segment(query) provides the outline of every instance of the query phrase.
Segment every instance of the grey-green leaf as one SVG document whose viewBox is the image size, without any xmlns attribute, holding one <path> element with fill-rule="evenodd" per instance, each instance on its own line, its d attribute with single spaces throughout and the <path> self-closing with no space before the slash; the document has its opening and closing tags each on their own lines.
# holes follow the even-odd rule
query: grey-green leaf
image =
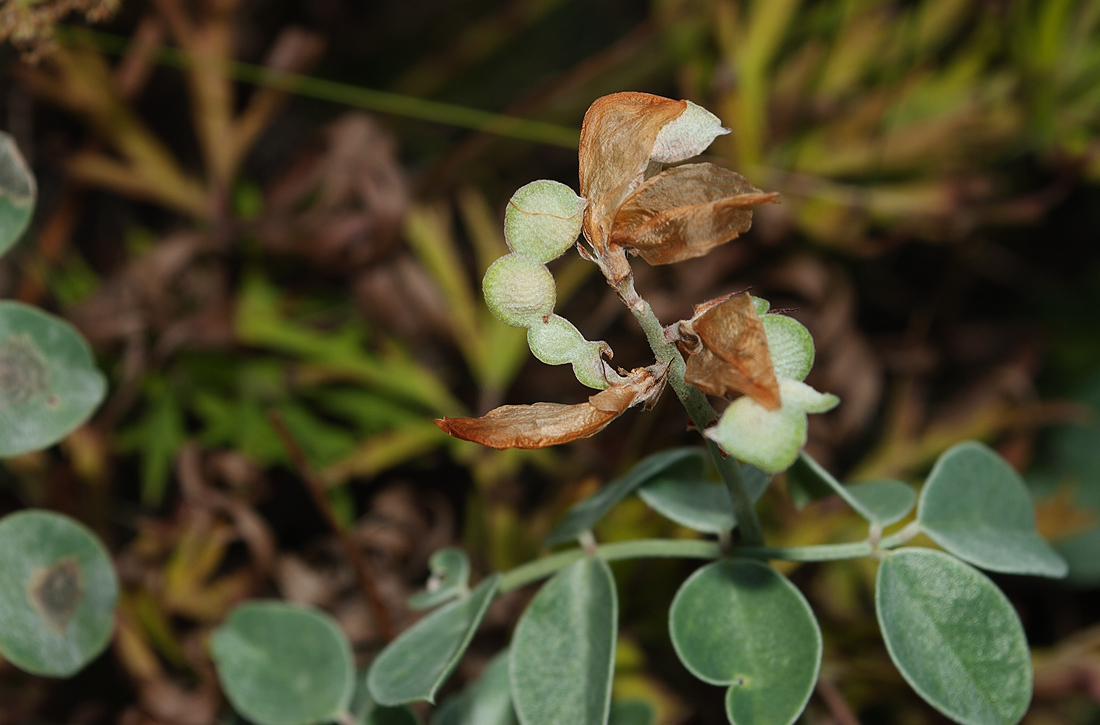
<svg viewBox="0 0 1100 725">
<path fill-rule="evenodd" d="M 380 704 L 393 706 L 420 700 L 434 701 L 435 695 L 453 671 L 471 641 L 500 585 L 500 574 L 493 574 L 485 579 L 466 596 L 447 604 L 426 616 L 388 645 L 371 664 L 367 681 L 371 695 Z"/>
<path fill-rule="evenodd" d="M 670 633 L 675 650 L 686 667 L 701 680 L 718 685 L 730 685 L 725 702 L 730 723 L 780 725 L 792 724 L 804 709 L 818 677 L 822 655 L 822 638 L 816 619 L 802 594 L 782 574 L 762 563 L 750 561 L 722 561 L 705 566 L 690 577 L 678 591 L 670 611 Z"/>
<path fill-rule="evenodd" d="M 912 509 L 916 501 L 916 492 L 905 482 L 892 480 L 874 481 L 848 485 L 842 484 L 803 450 L 796 461 L 787 472 L 788 484 L 793 495 L 804 503 L 834 493 L 838 495 L 863 518 L 880 526 L 887 526 L 904 518 Z"/>
<path fill-rule="evenodd" d="M 510 674 L 514 704 L 522 725 L 604 725 L 608 719 L 617 632 L 618 606 L 614 583 L 608 564 L 599 558 L 585 558 L 562 570 L 543 586 L 517 624 L 511 649 Z"/>
<path fill-rule="evenodd" d="M 467 592 L 470 569 L 470 562 L 464 551 L 455 547 L 449 547 L 433 553 L 429 560 L 431 574 L 425 591 L 413 595 L 407 603 L 410 608 L 416 610 L 428 609 L 451 599 L 461 596 Z"/>
<path fill-rule="evenodd" d="M 450 697 L 433 713 L 432 725 L 516 725 L 517 720 L 512 703 L 511 688 L 509 674 L 509 650 L 504 650 L 496 655 L 486 667 L 477 681 L 465 690 Z"/>
<path fill-rule="evenodd" d="M 106 387 L 105 379 L 95 367 L 88 345 L 71 325 L 33 307 L 12 301 L 0 301 L 0 457 L 9 457 L 46 447 L 60 440 L 85 421 L 104 398 Z"/>
<path fill-rule="evenodd" d="M 812 367 L 815 355 L 815 347 L 812 337 L 806 328 L 795 319 L 779 314 L 765 314 L 760 318 L 765 330 L 769 351 L 774 365 L 775 373 L 778 377 L 801 381 L 805 379 Z"/>
<path fill-rule="evenodd" d="M 1068 570 L 1065 560 L 1037 533 L 1032 500 L 1023 481 L 1013 468 L 992 450 L 979 443 L 968 442 L 954 446 L 942 455 L 931 472 L 921 493 L 918 516 L 923 531 L 944 549 L 977 566 L 993 571 L 1063 578 Z"/>
<path fill-rule="evenodd" d="M 718 534 L 730 531 L 736 524 L 728 491 L 724 484 L 701 480 L 700 476 L 684 477 L 662 474 L 649 481 L 638 490 L 638 495 L 652 508 L 663 516 L 682 526 L 705 533 Z M 740 469 L 743 482 L 752 502 L 758 501 L 770 482 L 771 476 L 748 464 L 741 464 Z"/>
<path fill-rule="evenodd" d="M 357 685 L 350 709 L 354 725 L 420 725 L 420 720 L 414 712 L 406 706 L 388 707 L 377 704 L 370 695 L 366 686 L 365 674 L 357 677 Z"/>
<path fill-rule="evenodd" d="M 655 725 L 657 713 L 654 707 L 646 701 L 638 700 L 630 700 L 612 704 L 608 725 Z"/>
<path fill-rule="evenodd" d="M 879 570 L 876 591 L 876 610 L 889 654 L 906 680 L 923 699 L 948 717 L 966 725 L 1010 725 L 1019 721 L 1027 710 L 1032 694 L 1032 664 L 1022 625 L 1009 601 L 985 575 L 945 553 L 928 549 L 908 548 L 886 554 Z"/>
<path fill-rule="evenodd" d="M 18 149 L 12 137 L 6 133 L 0 132 L 0 256 L 7 252 L 21 236 L 27 227 L 36 201 L 37 189 L 34 177 Z"/>
<path fill-rule="evenodd" d="M 471 725 L 515 725 L 517 720 L 512 701 L 509 671 L 510 663 L 509 651 L 505 650 L 494 657 L 478 679 L 470 688 L 465 698 L 464 707 L 465 716 L 461 722 Z"/>
<path fill-rule="evenodd" d="M 353 694 L 355 673 L 350 644 L 334 620 L 326 613 L 278 601 L 255 601 L 238 606 L 215 632 L 211 641 L 212 655 L 222 687 L 235 710 L 258 725 L 308 725 L 335 719 L 348 708 Z"/>
<path fill-rule="evenodd" d="M 600 491 L 571 508 L 549 535 L 544 543 L 548 547 L 573 540 L 581 533 L 590 529 L 614 506 L 628 496 L 637 488 L 670 467 L 694 458 L 702 461 L 703 451 L 697 448 L 675 448 L 652 455 L 639 462 L 626 474 L 603 487 Z"/>
<path fill-rule="evenodd" d="M 82 525 L 65 516 L 45 511 L 24 511 L 7 516 L 0 523 L 0 654 L 17 667 L 35 674 L 56 677 L 68 677 L 80 670 L 107 646 L 114 628 L 114 609 L 119 593 L 118 582 L 108 554 L 96 536 Z"/>
</svg>

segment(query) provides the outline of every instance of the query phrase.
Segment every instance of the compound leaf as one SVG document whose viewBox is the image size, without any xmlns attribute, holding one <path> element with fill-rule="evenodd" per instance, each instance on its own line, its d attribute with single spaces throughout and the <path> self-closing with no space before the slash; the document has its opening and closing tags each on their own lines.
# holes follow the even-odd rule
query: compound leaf
<svg viewBox="0 0 1100 725">
<path fill-rule="evenodd" d="M 517 624 L 511 649 L 510 676 L 515 707 L 521 723 L 525 725 L 603 725 L 608 719 L 614 665 L 618 615 L 617 598 L 613 578 L 606 562 L 597 558 L 585 558 L 562 570 L 543 586 Z"/>
<path fill-rule="evenodd" d="M 23 511 L 4 518 L 0 524 L 0 654 L 11 663 L 28 672 L 53 677 L 68 677 L 80 670 L 107 646 L 114 628 L 114 607 L 120 591 L 108 552 L 91 531 L 68 517 L 45 511 Z"/>
<path fill-rule="evenodd" d="M 372 697 L 380 704 L 392 706 L 419 700 L 434 701 L 435 695 L 454 669 L 472 639 L 500 585 L 500 574 L 493 574 L 485 579 L 467 595 L 436 610 L 407 630 L 385 648 L 372 663 L 368 673 L 367 684 Z"/>
<path fill-rule="evenodd" d="M 334 620 L 325 613 L 278 601 L 257 601 L 238 606 L 215 632 L 211 640 L 212 654 L 220 682 L 231 704 L 240 714 L 259 725 L 305 725 L 332 720 L 347 709 L 353 695 L 355 674 L 350 644 Z"/>
<path fill-rule="evenodd" d="M 1069 569 L 1061 556 L 1037 534 L 1033 504 L 1024 482 L 1012 467 L 992 450 L 976 442 L 967 442 L 955 446 L 941 456 L 928 478 L 920 498 L 918 519 L 924 532 L 947 551 L 977 566 L 993 571 L 1054 577 L 1064 577 Z"/>
<path fill-rule="evenodd" d="M 996 586 L 980 572 L 944 553 L 927 549 L 909 548 L 887 554 L 880 567 L 876 587 L 876 610 L 889 654 L 906 680 L 923 699 L 948 717 L 966 725 L 1010 725 L 1022 719 L 1032 696 L 1032 664 L 1022 625 L 1012 606 Z"/>
<path fill-rule="evenodd" d="M 804 596 L 784 577 L 768 565 L 751 561 L 724 561 L 707 565 L 693 574 L 678 591 L 670 611 L 670 631 L 673 645 L 681 661 L 696 677 L 715 685 L 730 685 L 726 698 L 727 716 L 736 725 L 758 724 L 787 725 L 795 721 L 806 705 L 818 677 L 822 654 L 822 639 L 818 624 Z"/>
</svg>

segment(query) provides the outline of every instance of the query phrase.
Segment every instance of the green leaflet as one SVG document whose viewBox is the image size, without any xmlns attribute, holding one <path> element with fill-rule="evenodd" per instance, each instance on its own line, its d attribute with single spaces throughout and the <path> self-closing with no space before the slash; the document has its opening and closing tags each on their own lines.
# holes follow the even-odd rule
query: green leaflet
<svg viewBox="0 0 1100 725">
<path fill-rule="evenodd" d="M 954 446 L 940 457 L 928 478 L 920 497 L 918 520 L 924 532 L 946 550 L 975 565 L 993 571 L 1063 578 L 1068 570 L 1065 560 L 1036 532 L 1033 504 L 1024 482 L 1009 464 L 984 445 L 972 441 Z"/>
<path fill-rule="evenodd" d="M 453 671 L 472 639 L 499 587 L 500 575 L 494 574 L 485 579 L 467 595 L 436 610 L 404 632 L 381 652 L 371 664 L 367 680 L 370 695 L 380 704 L 392 706 L 420 700 L 434 701 L 435 695 Z"/>
<path fill-rule="evenodd" d="M 822 654 L 822 641 L 819 626 L 805 598 L 788 580 L 767 564 L 750 561 L 719 561 L 699 569 L 680 588 L 670 610 L 670 633 L 674 647 L 683 664 L 698 678 L 715 685 L 730 685 L 726 699 L 728 719 L 737 725 L 791 725 L 802 712 L 817 680 Z"/>
<path fill-rule="evenodd" d="M 1021 720 L 1030 702 L 1032 690 L 1032 662 L 1021 623 L 1010 603 L 991 581 L 975 569 L 942 552 L 927 549 L 909 548 L 888 554 L 879 568 L 876 590 L 876 611 L 889 654 L 906 680 L 921 697 L 945 715 L 965 725 L 1010 725 Z"/>
<path fill-rule="evenodd" d="M 30 510 L 13 514 L 0 521 L 0 623 L 0 654 L 11 663 L 31 673 L 54 677 L 68 677 L 79 671 L 107 646 L 114 628 L 114 609 L 119 593 L 119 586 L 109 555 L 100 542 L 87 528 L 67 517 L 47 511 Z"/>
<path fill-rule="evenodd" d="M 511 648 L 510 676 L 515 708 L 522 725 L 604 725 L 608 719 L 618 623 L 617 594 L 607 562 L 597 558 L 585 558 L 562 570 L 543 586 L 517 624 Z"/>
<path fill-rule="evenodd" d="M 354 669 L 350 644 L 334 620 L 323 612 L 276 601 L 249 602 L 236 608 L 211 639 L 212 652 L 220 682 L 235 710 L 259 725 L 306 725 L 333 720 L 348 708 L 354 689 Z"/>
</svg>

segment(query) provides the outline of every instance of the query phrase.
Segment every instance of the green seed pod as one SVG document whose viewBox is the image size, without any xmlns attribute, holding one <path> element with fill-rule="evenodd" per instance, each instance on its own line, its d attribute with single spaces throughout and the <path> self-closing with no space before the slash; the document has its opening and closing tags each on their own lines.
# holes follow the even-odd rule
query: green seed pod
<svg viewBox="0 0 1100 725">
<path fill-rule="evenodd" d="M 589 342 L 581 352 L 572 362 L 572 368 L 575 376 L 580 383 L 589 387 L 602 390 L 609 386 L 609 382 L 622 381 L 622 377 L 615 372 L 605 361 L 603 357 L 603 351 L 611 349 L 603 342 Z"/>
<path fill-rule="evenodd" d="M 573 245 L 580 233 L 586 200 L 578 196 L 567 186 L 556 181 L 538 180 L 527 184 L 516 191 L 509 202 L 505 215 L 505 237 L 510 249 L 517 254 L 545 263 L 557 258 Z"/>
<path fill-rule="evenodd" d="M 720 119 L 709 111 L 687 100 L 687 107 L 680 115 L 663 126 L 658 133 L 650 158 L 655 161 L 663 163 L 672 163 L 694 157 L 703 152 L 714 140 L 717 136 L 730 133 L 730 129 L 722 126 Z"/>
<path fill-rule="evenodd" d="M 507 325 L 515 327 L 527 327 L 552 314 L 556 299 L 556 289 L 553 277 L 544 265 L 516 254 L 509 254 L 495 261 L 486 272 L 483 282 L 483 294 L 488 307 L 497 318 Z"/>
<path fill-rule="evenodd" d="M 584 354 L 584 348 L 589 344 L 575 327 L 567 320 L 557 315 L 553 315 L 544 321 L 540 320 L 528 328 L 528 346 L 537 359 L 547 364 L 556 365 L 569 363 L 579 356 Z"/>
</svg>

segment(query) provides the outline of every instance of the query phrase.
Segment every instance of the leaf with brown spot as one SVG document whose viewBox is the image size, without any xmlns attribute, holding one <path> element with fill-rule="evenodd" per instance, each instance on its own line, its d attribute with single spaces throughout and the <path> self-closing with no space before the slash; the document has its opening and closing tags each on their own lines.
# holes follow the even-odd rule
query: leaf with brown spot
<svg viewBox="0 0 1100 725">
<path fill-rule="evenodd" d="M 61 558 L 55 565 L 34 571 L 28 584 L 28 598 L 45 623 L 55 631 L 64 634 L 69 622 L 79 605 L 83 593 L 82 572 L 79 562 L 75 556 Z"/>
<path fill-rule="evenodd" d="M 685 381 L 709 395 L 722 396 L 735 392 L 747 395 L 768 410 L 780 409 L 779 387 L 768 348 L 765 329 L 756 312 L 751 296 L 746 292 L 719 304 L 708 308 L 690 322 L 687 332 L 697 335 L 701 344 L 696 351 L 688 351 Z"/>
<path fill-rule="evenodd" d="M 579 168 L 580 194 L 590 202 L 584 213 L 583 229 L 586 237 L 600 255 L 604 253 L 608 234 L 617 209 L 642 180 L 660 129 L 681 114 L 687 106 L 684 100 L 677 101 L 645 93 L 625 92 L 602 97 L 593 102 L 584 117 L 579 146 Z"/>
<path fill-rule="evenodd" d="M 637 250 L 648 263 L 655 265 L 673 263 L 707 254 L 710 250 L 735 238 L 749 229 L 752 221 L 752 205 L 779 203 L 779 195 L 774 192 L 764 192 L 754 187 L 742 175 L 709 163 L 700 163 L 671 168 L 646 180 L 625 201 L 619 209 L 611 226 L 610 243 Z"/>
</svg>

